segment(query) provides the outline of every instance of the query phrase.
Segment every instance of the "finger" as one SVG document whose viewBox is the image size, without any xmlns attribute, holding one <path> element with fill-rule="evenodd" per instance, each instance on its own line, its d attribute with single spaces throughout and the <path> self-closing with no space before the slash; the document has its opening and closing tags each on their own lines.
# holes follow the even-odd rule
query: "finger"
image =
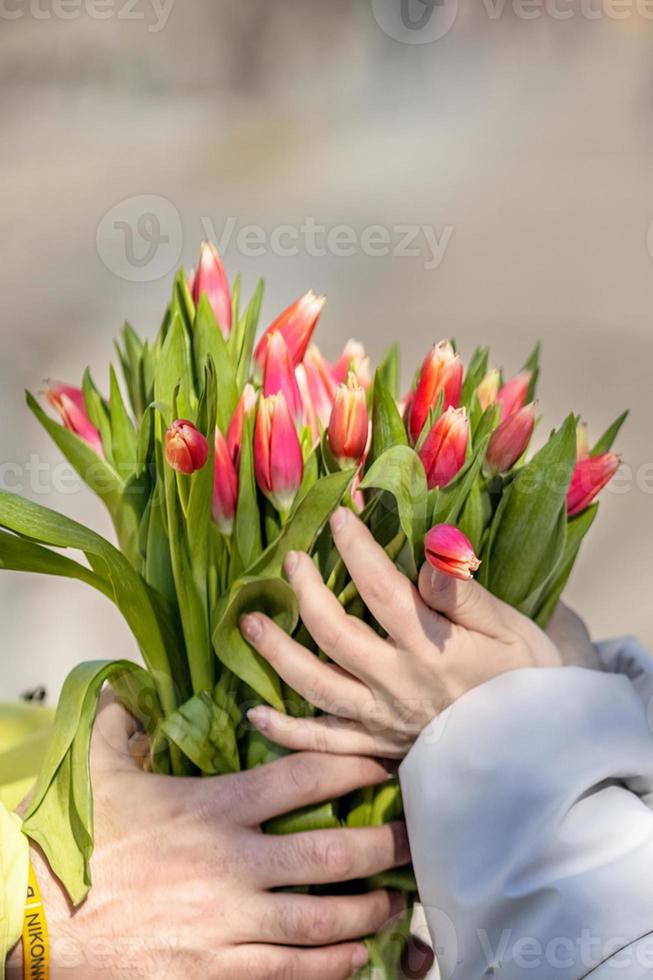
<svg viewBox="0 0 653 980">
<path fill-rule="evenodd" d="M 419 577 L 419 591 L 423 600 L 431 609 L 444 615 L 452 622 L 464 628 L 498 639 L 505 635 L 506 629 L 517 614 L 505 603 L 495 597 L 475 580 L 463 581 L 449 576 L 425 563 L 422 567 Z"/>
<path fill-rule="evenodd" d="M 267 894 L 258 896 L 247 908 L 245 918 L 256 925 L 256 941 L 302 946 L 323 946 L 363 937 L 377 932 L 392 918 L 405 910 L 405 900 L 397 893 L 380 890 L 361 895 L 341 896 L 315 896 L 284 894 Z"/>
<path fill-rule="evenodd" d="M 258 706 L 247 713 L 249 721 L 270 740 L 284 747 L 297 751 L 327 752 L 345 755 L 368 755 L 386 758 L 403 758 L 410 745 L 398 745 L 398 736 L 380 721 L 374 722 L 371 711 L 362 721 L 328 715 L 315 718 L 293 718 L 266 706 Z"/>
<path fill-rule="evenodd" d="M 345 508 L 338 508 L 331 520 L 331 526 L 336 546 L 353 580 L 364 603 L 387 633 L 400 643 L 410 643 L 418 636 L 423 637 L 423 630 L 420 624 L 420 609 L 422 605 L 417 591 L 410 581 L 394 564 L 361 520 Z"/>
<path fill-rule="evenodd" d="M 238 946 L 230 954 L 224 965 L 232 967 L 220 972 L 220 976 L 247 977 L 253 980 L 271 980 L 275 978 L 282 980 L 347 980 L 368 963 L 369 956 L 366 947 L 358 943 L 344 943 L 339 945 L 314 949 L 295 949 L 287 947 L 261 944 L 249 944 Z"/>
<path fill-rule="evenodd" d="M 110 688 L 106 688 L 101 695 L 92 736 L 93 770 L 95 773 L 108 770 L 113 771 L 117 769 L 131 771 L 139 768 L 130 748 L 130 741 L 138 731 L 137 723 L 118 701 Z"/>
<path fill-rule="evenodd" d="M 244 826 L 254 827 L 274 817 L 302 807 L 343 796 L 359 788 L 378 784 L 388 779 L 386 767 L 371 759 L 352 756 L 347 757 L 307 753 L 299 753 L 251 770 L 223 776 L 216 780 L 199 780 L 194 784 L 197 804 L 210 812 L 228 813 L 232 820 Z"/>
<path fill-rule="evenodd" d="M 254 613 L 242 617 L 240 623 L 241 630 L 246 638 L 264 658 L 270 663 L 285 682 L 312 704 L 322 710 L 349 717 L 356 716 L 358 707 L 368 693 L 366 687 L 350 675 L 345 674 L 319 659 L 316 655 L 294 640 L 269 618 L 262 614 Z"/>
<path fill-rule="evenodd" d="M 254 845 L 259 849 L 262 884 L 269 888 L 321 885 L 365 878 L 408 863 L 410 855 L 405 824 L 399 822 L 377 827 L 331 829 L 297 833 L 280 836 L 259 834 Z"/>
<path fill-rule="evenodd" d="M 347 614 L 332 592 L 325 586 L 318 570 L 311 559 L 305 553 L 291 551 L 285 560 L 284 569 L 289 582 L 298 600 L 300 615 L 305 626 L 321 650 L 350 673 L 363 680 L 367 679 L 366 665 L 373 664 L 378 665 L 378 659 L 386 653 L 386 647 L 374 631 L 360 619 Z"/>
</svg>

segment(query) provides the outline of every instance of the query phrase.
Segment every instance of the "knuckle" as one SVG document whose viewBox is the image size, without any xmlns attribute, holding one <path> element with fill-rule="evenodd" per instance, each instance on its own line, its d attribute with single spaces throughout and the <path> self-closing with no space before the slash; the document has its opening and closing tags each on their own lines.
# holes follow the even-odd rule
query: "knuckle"
<svg viewBox="0 0 653 980">
<path fill-rule="evenodd" d="M 289 789 L 302 796 L 313 793 L 319 787 L 320 773 L 318 762 L 315 755 L 308 753 L 303 753 L 294 756 L 290 756 L 285 765 L 285 775 Z"/>
<path fill-rule="evenodd" d="M 370 601 L 378 604 L 385 605 L 393 599 L 395 592 L 391 584 L 386 577 L 378 575 L 371 578 L 366 590 Z"/>
<path fill-rule="evenodd" d="M 351 874 L 354 868 L 354 857 L 350 844 L 341 836 L 326 839 L 324 843 L 319 846 L 317 856 L 319 864 L 330 874 L 345 879 Z"/>
<path fill-rule="evenodd" d="M 302 975 L 301 961 L 298 953 L 289 950 L 288 952 L 284 952 L 283 958 L 273 966 L 270 972 L 266 976 L 266 980 L 298 980 L 303 980 Z"/>
</svg>

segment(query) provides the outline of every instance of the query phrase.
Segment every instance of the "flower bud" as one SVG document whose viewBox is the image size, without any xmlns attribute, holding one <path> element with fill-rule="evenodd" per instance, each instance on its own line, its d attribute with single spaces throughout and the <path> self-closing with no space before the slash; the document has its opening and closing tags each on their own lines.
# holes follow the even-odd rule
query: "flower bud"
<svg viewBox="0 0 653 980">
<path fill-rule="evenodd" d="M 257 396 L 256 392 L 252 385 L 247 383 L 242 393 L 230 422 L 227 434 L 227 444 L 231 458 L 237 471 L 239 466 L 244 419 L 249 416 L 256 406 Z"/>
<path fill-rule="evenodd" d="M 289 349 L 283 336 L 279 331 L 270 336 L 266 351 L 263 382 L 263 393 L 265 397 L 283 392 L 285 397 L 287 406 L 296 425 L 302 424 L 303 416 L 303 405 L 295 373 L 295 369 L 291 359 Z"/>
<path fill-rule="evenodd" d="M 254 357 L 259 370 L 263 370 L 265 363 L 267 348 L 270 338 L 277 332 L 281 333 L 287 345 L 292 362 L 295 366 L 303 360 L 305 354 L 326 299 L 309 291 L 280 314 L 265 332 L 256 348 Z"/>
<path fill-rule="evenodd" d="M 463 365 L 459 356 L 455 353 L 451 344 L 447 341 L 442 341 L 431 349 L 423 363 L 415 392 L 412 399 L 408 416 L 408 429 L 412 444 L 416 443 L 427 420 L 430 409 L 436 407 L 441 393 L 444 392 L 444 411 L 451 406 L 455 407 L 459 404 L 463 375 Z"/>
<path fill-rule="evenodd" d="M 321 353 L 317 345 L 312 344 L 308 349 L 304 358 L 303 363 L 308 388 L 314 413 L 320 424 L 324 427 L 328 425 L 335 398 L 336 384 L 331 366 Z"/>
<path fill-rule="evenodd" d="M 350 371 L 346 384 L 339 384 L 336 390 L 335 398 L 328 429 L 328 440 L 330 450 L 343 468 L 358 463 L 365 451 L 368 439 L 369 425 L 365 390 L 359 383 L 355 374 Z"/>
<path fill-rule="evenodd" d="M 588 428 L 586 423 L 579 421 L 576 430 L 577 456 L 578 460 L 590 455 L 590 445 L 589 441 Z"/>
<path fill-rule="evenodd" d="M 504 420 L 525 405 L 527 399 L 532 378 L 532 372 L 529 370 L 524 370 L 507 382 L 498 392 L 496 401 L 501 405 L 501 420 Z"/>
<path fill-rule="evenodd" d="M 214 483 L 212 507 L 212 515 L 223 534 L 228 535 L 232 533 L 238 494 L 238 477 L 235 466 L 226 441 L 219 429 L 216 428 L 215 439 L 214 472 Z"/>
<path fill-rule="evenodd" d="M 492 367 L 486 374 L 477 387 L 476 392 L 481 409 L 484 411 L 496 402 L 500 386 L 500 373 L 498 369 Z"/>
<path fill-rule="evenodd" d="M 615 453 L 607 452 L 597 456 L 588 456 L 581 459 L 576 463 L 567 496 L 567 516 L 571 517 L 586 509 L 616 473 L 621 463 L 620 459 Z"/>
<path fill-rule="evenodd" d="M 165 434 L 165 457 L 168 464 L 175 470 L 184 474 L 189 475 L 202 468 L 206 463 L 209 451 L 207 439 L 195 426 L 192 422 L 182 419 L 178 419 L 170 425 Z"/>
<path fill-rule="evenodd" d="M 424 543 L 426 559 L 432 567 L 452 577 L 465 581 L 469 580 L 473 577 L 473 573 L 479 568 L 480 563 L 469 540 L 462 532 L 452 525 L 446 524 L 438 524 L 431 528 L 425 537 Z"/>
<path fill-rule="evenodd" d="M 104 455 L 102 442 L 99 432 L 90 421 L 86 407 L 83 393 L 81 389 L 61 384 L 49 385 L 44 393 L 49 403 L 58 413 L 64 426 L 81 438 L 100 456 Z"/>
<path fill-rule="evenodd" d="M 425 470 L 429 489 L 446 486 L 457 474 L 465 463 L 470 431 L 468 418 L 464 408 L 455 409 L 451 407 L 439 417 L 432 427 L 419 451 L 419 455 Z"/>
<path fill-rule="evenodd" d="M 226 337 L 231 333 L 232 325 L 232 304 L 228 280 L 218 252 L 214 244 L 208 241 L 204 241 L 201 246 L 199 263 L 196 271 L 190 276 L 189 285 L 194 303 L 198 305 L 201 294 L 205 293 L 214 313 L 222 334 Z"/>
<path fill-rule="evenodd" d="M 283 392 L 261 399 L 257 412 L 254 437 L 254 464 L 256 480 L 263 493 L 268 497 L 280 513 L 285 514 L 289 512 L 303 477 L 303 457 L 296 429 L 287 406 Z"/>
<path fill-rule="evenodd" d="M 494 474 L 507 472 L 519 459 L 528 447 L 535 425 L 535 402 L 525 406 L 506 418 L 495 430 L 491 436 L 486 455 L 486 461 L 489 471 Z"/>
<path fill-rule="evenodd" d="M 333 374 L 337 383 L 345 383 L 349 373 L 353 372 L 362 386 L 367 389 L 371 382 L 370 360 L 367 356 L 363 344 L 351 338 L 346 344 L 342 353 L 334 365 Z"/>
</svg>

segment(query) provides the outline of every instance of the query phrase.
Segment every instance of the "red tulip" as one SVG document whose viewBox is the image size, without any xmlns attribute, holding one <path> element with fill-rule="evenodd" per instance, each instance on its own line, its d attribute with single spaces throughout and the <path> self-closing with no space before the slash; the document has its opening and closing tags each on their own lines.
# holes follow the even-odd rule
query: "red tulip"
<svg viewBox="0 0 653 980">
<path fill-rule="evenodd" d="M 481 409 L 485 411 L 488 407 L 496 402 L 500 386 L 500 373 L 498 369 L 494 368 L 488 371 L 477 387 L 476 392 Z"/>
<path fill-rule="evenodd" d="M 232 325 L 232 304 L 228 280 L 218 252 L 214 244 L 208 241 L 204 241 L 201 246 L 200 258 L 197 270 L 190 275 L 189 286 L 196 307 L 202 293 L 206 294 L 222 333 L 226 337 L 231 333 Z"/>
<path fill-rule="evenodd" d="M 355 374 L 350 371 L 346 384 L 338 384 L 328 429 L 328 441 L 332 453 L 343 467 L 358 463 L 365 451 L 368 439 L 369 425 L 365 389 L 359 384 Z"/>
<path fill-rule="evenodd" d="M 447 341 L 442 341 L 432 348 L 423 363 L 415 392 L 410 407 L 408 418 L 408 427 L 411 440 L 416 443 L 427 420 L 430 409 L 436 407 L 441 392 L 444 392 L 444 411 L 451 406 L 455 407 L 459 404 L 463 375 L 463 366 L 460 357 L 455 353 L 451 344 Z"/>
<path fill-rule="evenodd" d="M 283 392 L 261 399 L 257 412 L 254 439 L 254 463 L 256 480 L 260 488 L 281 514 L 288 514 L 303 478 L 303 457 L 296 429 L 287 406 Z"/>
<path fill-rule="evenodd" d="M 165 457 L 168 464 L 175 470 L 184 474 L 189 475 L 202 468 L 206 463 L 209 451 L 207 439 L 195 426 L 192 422 L 182 419 L 178 419 L 170 425 L 165 434 Z"/>
<path fill-rule="evenodd" d="M 303 404 L 289 350 L 284 338 L 279 331 L 270 336 L 266 351 L 263 382 L 263 393 L 265 397 L 276 394 L 283 391 L 287 405 L 296 424 L 301 424 L 303 417 Z"/>
<path fill-rule="evenodd" d="M 227 434 L 227 444 L 230 456 L 237 471 L 239 466 L 244 419 L 250 415 L 256 405 L 257 395 L 252 385 L 248 383 L 244 388 L 230 422 Z"/>
<path fill-rule="evenodd" d="M 532 372 L 529 370 L 524 370 L 507 382 L 498 392 L 496 400 L 501 406 L 501 419 L 502 421 L 524 406 L 527 399 L 532 378 Z"/>
<path fill-rule="evenodd" d="M 419 452 L 426 474 L 429 489 L 446 486 L 458 473 L 465 462 L 470 430 L 468 417 L 464 408 L 455 409 L 450 407 L 436 421 L 428 434 Z"/>
<path fill-rule="evenodd" d="M 50 404 L 58 413 L 64 426 L 81 438 L 102 457 L 104 453 L 100 434 L 90 421 L 86 407 L 83 393 L 81 389 L 61 384 L 55 384 L 49 386 L 45 392 L 45 396 Z"/>
<path fill-rule="evenodd" d="M 232 533 L 238 494 L 238 477 L 235 466 L 226 441 L 219 429 L 215 430 L 214 481 L 212 511 L 213 519 L 218 525 L 223 534 L 228 535 Z"/>
<path fill-rule="evenodd" d="M 342 353 L 334 365 L 333 373 L 335 380 L 339 383 L 345 383 L 350 371 L 354 373 L 362 386 L 367 389 L 371 381 L 370 360 L 367 356 L 363 344 L 351 338 L 346 344 Z"/>
<path fill-rule="evenodd" d="M 326 427 L 329 422 L 333 405 L 335 398 L 336 384 L 331 366 L 323 356 L 316 345 L 311 345 L 308 349 L 304 358 L 303 365 L 305 371 L 308 390 L 315 415 L 322 426 Z"/>
<path fill-rule="evenodd" d="M 528 447 L 535 425 L 535 402 L 518 410 L 503 421 L 492 434 L 487 450 L 486 461 L 489 471 L 494 474 L 507 472 L 519 459 Z"/>
<path fill-rule="evenodd" d="M 310 290 L 280 314 L 265 332 L 255 351 L 254 357 L 259 369 L 263 370 L 266 357 L 267 346 L 271 336 L 278 332 L 282 334 L 289 350 L 292 361 L 295 366 L 300 363 L 303 359 L 320 314 L 326 300 L 324 296 L 317 296 Z"/>
<path fill-rule="evenodd" d="M 597 456 L 588 456 L 579 460 L 576 464 L 567 496 L 567 516 L 571 517 L 586 509 L 616 473 L 620 465 L 620 458 L 611 452 L 607 452 Z"/>
<path fill-rule="evenodd" d="M 446 524 L 438 524 L 431 528 L 425 537 L 425 553 L 427 561 L 436 569 L 452 577 L 465 581 L 469 580 L 473 577 L 473 573 L 479 568 L 480 563 L 469 540 L 462 532 L 452 525 Z"/>
</svg>

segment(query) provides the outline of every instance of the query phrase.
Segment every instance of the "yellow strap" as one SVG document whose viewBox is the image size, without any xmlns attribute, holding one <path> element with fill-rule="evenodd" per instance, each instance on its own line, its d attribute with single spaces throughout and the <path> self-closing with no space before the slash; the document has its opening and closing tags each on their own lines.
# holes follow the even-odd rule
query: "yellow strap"
<svg viewBox="0 0 653 980">
<path fill-rule="evenodd" d="M 49 946 L 47 925 L 45 912 L 37 880 L 30 861 L 26 902 L 22 936 L 24 968 L 24 980 L 49 980 Z"/>
</svg>

